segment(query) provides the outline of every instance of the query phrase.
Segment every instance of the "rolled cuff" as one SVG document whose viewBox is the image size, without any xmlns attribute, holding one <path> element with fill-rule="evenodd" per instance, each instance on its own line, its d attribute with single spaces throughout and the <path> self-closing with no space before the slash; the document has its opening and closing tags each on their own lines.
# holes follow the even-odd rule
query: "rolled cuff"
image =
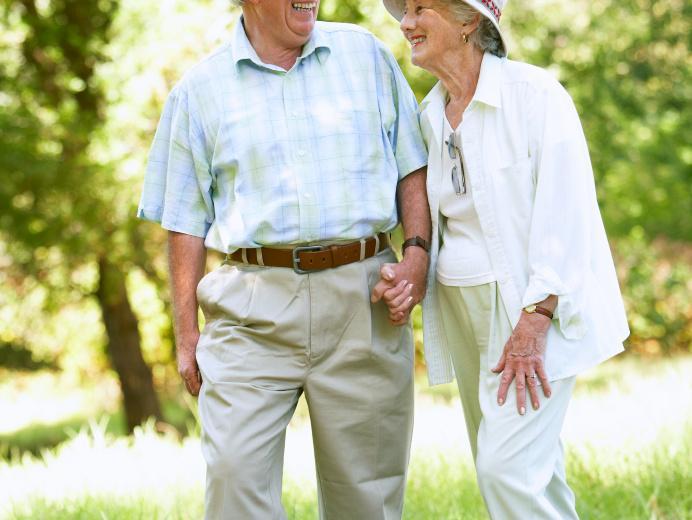
<svg viewBox="0 0 692 520">
<path fill-rule="evenodd" d="M 580 340 L 586 335 L 587 329 L 583 316 L 583 290 L 568 290 L 556 273 L 550 271 L 531 276 L 522 301 L 522 307 L 538 303 L 553 295 L 558 296 L 558 303 L 554 313 L 558 329 L 567 340 Z"/>
<path fill-rule="evenodd" d="M 206 238 L 211 225 L 207 220 L 202 221 L 196 221 L 192 219 L 188 219 L 184 221 L 180 219 L 173 219 L 166 215 L 162 208 L 151 208 L 139 207 L 137 213 L 137 217 L 143 220 L 159 223 L 163 229 L 194 236 L 202 238 Z"/>
<path fill-rule="evenodd" d="M 422 159 L 418 158 L 417 160 L 408 158 L 403 159 L 397 158 L 398 178 L 399 182 L 410 174 L 418 170 L 427 166 L 427 156 Z"/>
</svg>

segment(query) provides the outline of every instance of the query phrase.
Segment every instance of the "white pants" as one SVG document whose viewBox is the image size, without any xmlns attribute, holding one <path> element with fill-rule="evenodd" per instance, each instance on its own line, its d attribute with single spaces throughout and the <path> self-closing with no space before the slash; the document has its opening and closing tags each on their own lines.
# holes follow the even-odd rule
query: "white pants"
<svg viewBox="0 0 692 520">
<path fill-rule="evenodd" d="M 538 519 L 564 520 L 577 518 L 574 495 L 566 483 L 563 449 L 559 437 L 575 381 L 574 377 L 551 381 L 552 396 L 546 399 L 539 386 L 540 409 L 534 411 L 529 404 L 525 416 L 518 415 L 514 382 L 503 407 L 496 403 L 501 376 L 490 371 L 498 362 L 512 328 L 496 283 L 470 287 L 450 287 L 438 283 L 438 296 L 464 411 L 468 433 L 475 460 L 480 490 L 491 518 L 499 520 L 519 519 L 523 520 Z"/>
</svg>

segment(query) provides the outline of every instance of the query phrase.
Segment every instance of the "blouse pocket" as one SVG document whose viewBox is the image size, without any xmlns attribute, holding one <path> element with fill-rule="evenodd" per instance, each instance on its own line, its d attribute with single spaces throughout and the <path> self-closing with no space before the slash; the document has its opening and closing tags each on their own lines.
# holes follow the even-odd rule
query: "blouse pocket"
<svg viewBox="0 0 692 520">
<path fill-rule="evenodd" d="M 531 158 L 527 157 L 509 165 L 498 168 L 493 180 L 498 202 L 504 211 L 510 212 L 517 222 L 524 222 L 530 220 L 536 187 L 535 177 L 532 170 Z"/>
<path fill-rule="evenodd" d="M 535 186 L 536 182 L 532 170 L 532 163 L 530 157 L 526 157 L 499 168 L 498 171 L 500 177 L 510 179 L 515 182 L 525 185 Z"/>
</svg>

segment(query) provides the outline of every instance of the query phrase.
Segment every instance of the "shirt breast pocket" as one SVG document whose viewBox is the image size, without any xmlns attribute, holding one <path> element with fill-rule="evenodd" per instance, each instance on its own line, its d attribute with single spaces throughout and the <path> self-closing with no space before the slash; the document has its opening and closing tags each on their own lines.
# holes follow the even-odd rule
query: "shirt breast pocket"
<svg viewBox="0 0 692 520">
<path fill-rule="evenodd" d="M 347 108 L 341 108 L 314 115 L 316 139 L 320 144 L 322 158 L 334 160 L 338 162 L 342 161 L 347 169 L 360 169 L 362 165 L 366 165 L 380 154 L 382 129 L 379 112 L 354 106 Z"/>
<path fill-rule="evenodd" d="M 532 162 L 529 156 L 513 162 L 505 166 L 498 168 L 494 177 L 494 188 L 498 199 L 505 211 L 508 211 L 514 214 L 518 221 L 522 221 L 530 219 L 536 185 L 535 177 L 533 173 Z"/>
</svg>

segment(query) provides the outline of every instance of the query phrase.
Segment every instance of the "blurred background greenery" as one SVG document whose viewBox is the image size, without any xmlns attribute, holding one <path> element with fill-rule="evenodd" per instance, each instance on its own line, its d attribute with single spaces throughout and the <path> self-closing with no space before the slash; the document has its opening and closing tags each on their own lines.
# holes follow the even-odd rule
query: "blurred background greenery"
<svg viewBox="0 0 692 520">
<path fill-rule="evenodd" d="M 90 418 L 109 414 L 108 430 L 128 433 L 149 416 L 155 417 L 158 431 L 170 429 L 183 435 L 194 430 L 193 403 L 182 394 L 176 374 L 165 261 L 165 235 L 156 225 L 136 221 L 135 214 L 149 145 L 167 93 L 187 68 L 226 40 L 238 14 L 227 0 L 98 0 L 4 0 L 0 5 L 0 396 L 0 457 L 9 458 L 58 444 Z M 616 262 L 632 332 L 625 355 L 648 360 L 689 354 L 692 348 L 692 86 L 690 50 L 692 4 L 684 0 L 574 0 L 529 0 L 510 2 L 502 18 L 509 35 L 510 57 L 549 68 L 569 90 L 577 105 L 590 146 L 601 207 Z M 323 0 L 320 19 L 358 23 L 373 31 L 394 51 L 419 100 L 431 89 L 435 79 L 409 64 L 408 46 L 378 0 Z M 420 314 L 414 316 L 420 352 Z M 220 260 L 212 256 L 210 268 Z"/>
</svg>

